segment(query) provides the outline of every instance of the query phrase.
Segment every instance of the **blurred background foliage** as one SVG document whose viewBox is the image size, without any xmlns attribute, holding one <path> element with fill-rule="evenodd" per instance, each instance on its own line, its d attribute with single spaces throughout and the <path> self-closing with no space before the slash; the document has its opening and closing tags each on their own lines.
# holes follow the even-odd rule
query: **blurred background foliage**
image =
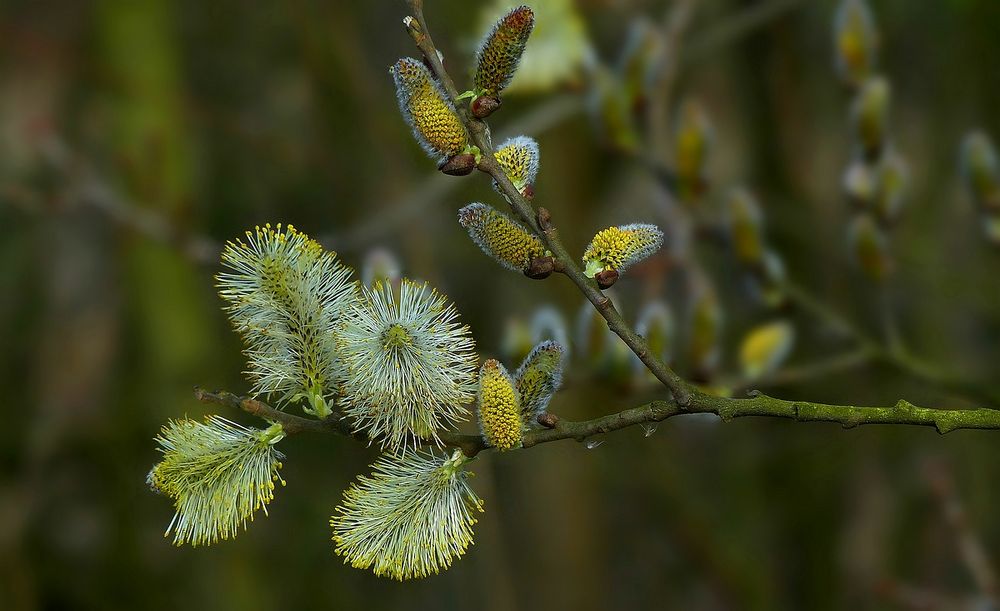
<svg viewBox="0 0 1000 611">
<path fill-rule="evenodd" d="M 0 438 L 0 607 L 7 609 L 484 608 L 888 609 L 899 608 L 996 609 L 992 560 L 999 546 L 997 433 L 878 428 L 843 431 L 834 425 L 682 418 L 580 444 L 564 442 L 479 460 L 474 485 L 487 504 L 474 547 L 448 573 L 399 585 L 341 565 L 330 544 L 327 520 L 344 487 L 374 459 L 374 450 L 341 438 L 299 437 L 284 443 L 287 486 L 264 518 L 235 540 L 206 549 L 174 548 L 161 536 L 173 509 L 144 486 L 145 473 L 157 457 L 152 438 L 168 417 L 209 413 L 191 397 L 193 384 L 245 392 L 239 341 L 229 328 L 212 285 L 220 244 L 260 222 L 293 222 L 358 267 L 377 247 L 390 250 L 410 277 L 429 280 L 453 299 L 478 338 L 480 352 L 514 366 L 539 308 L 546 308 L 539 334 L 577 336 L 581 297 L 561 278 L 536 283 L 503 271 L 478 251 L 455 221 L 456 210 L 472 200 L 501 204 L 485 178 L 442 177 L 418 148 L 398 114 L 387 66 L 414 51 L 399 23 L 406 10 L 400 2 L 117 0 L 5 0 L 0 10 L 0 360 L 8 432 Z M 700 0 L 675 58 L 679 69 L 667 110 L 649 120 L 671 126 L 682 99 L 695 99 L 713 127 L 697 214 L 723 211 L 731 187 L 745 186 L 760 202 L 769 245 L 781 255 L 788 277 L 877 337 L 887 308 L 911 351 L 996 388 L 1000 353 L 1000 252 L 985 239 L 957 167 L 961 137 L 975 127 L 1000 138 L 1000 4 L 994 0 L 872 1 L 880 42 L 877 65 L 893 87 L 889 129 L 909 168 L 906 204 L 890 235 L 894 269 L 882 288 L 851 263 L 846 231 L 852 215 L 840 182 L 852 154 L 849 95 L 837 78 L 833 58 L 833 0 Z M 539 0 L 536 63 L 490 121 L 497 136 L 524 133 L 540 141 L 543 162 L 534 201 L 549 208 L 568 245 L 579 250 L 604 225 L 653 221 L 669 230 L 665 253 L 631 273 L 613 291 L 629 321 L 660 299 L 673 311 L 673 353 L 682 372 L 725 387 L 740 372 L 740 342 L 750 329 L 779 318 L 794 329 L 788 367 L 842 353 L 846 340 L 800 309 L 759 299 L 728 252 L 683 230 L 686 208 L 663 191 L 646 162 L 669 163 L 670 146 L 593 115 L 595 90 L 621 91 L 614 71 L 638 19 L 660 26 L 672 4 L 647 0 Z M 551 410 L 572 420 L 618 411 L 655 395 L 648 379 L 637 379 L 631 355 L 602 336 L 600 328 L 573 338 L 573 367 Z M 970 401 L 882 364 L 860 363 L 849 369 L 760 385 L 782 397 L 862 404 L 897 400 L 968 407 Z M 499 8 L 455 0 L 427 0 L 426 14 L 454 75 L 463 74 L 480 33 Z M 712 327 L 710 346 L 690 344 L 698 325 Z"/>
</svg>

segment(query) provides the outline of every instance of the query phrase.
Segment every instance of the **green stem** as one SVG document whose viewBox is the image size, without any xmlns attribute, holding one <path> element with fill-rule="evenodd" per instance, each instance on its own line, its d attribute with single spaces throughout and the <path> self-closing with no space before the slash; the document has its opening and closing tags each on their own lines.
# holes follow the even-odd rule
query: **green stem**
<svg viewBox="0 0 1000 611">
<path fill-rule="evenodd" d="M 849 428 L 865 425 L 888 424 L 932 427 L 942 434 L 961 429 L 1000 430 L 1000 411 L 985 409 L 956 410 L 918 407 L 904 400 L 885 407 L 822 404 L 817 402 L 784 400 L 757 393 L 746 399 L 719 397 L 693 390 L 688 407 L 682 407 L 673 401 L 656 401 L 608 415 L 585 421 L 560 420 L 552 429 L 534 429 L 524 433 L 523 448 L 566 439 L 583 441 L 590 437 L 646 423 L 659 422 L 670 418 L 694 413 L 715 414 L 725 421 L 746 417 L 763 417 L 780 418 L 803 422 L 831 422 Z M 258 400 L 222 391 L 213 393 L 196 388 L 195 395 L 200 401 L 228 406 L 279 424 L 287 435 L 308 432 L 341 434 L 368 443 L 367 436 L 355 432 L 346 418 L 335 414 L 324 420 L 304 418 L 279 411 Z M 445 446 L 459 449 L 470 458 L 489 448 L 481 436 L 446 431 L 438 435 Z"/>
</svg>

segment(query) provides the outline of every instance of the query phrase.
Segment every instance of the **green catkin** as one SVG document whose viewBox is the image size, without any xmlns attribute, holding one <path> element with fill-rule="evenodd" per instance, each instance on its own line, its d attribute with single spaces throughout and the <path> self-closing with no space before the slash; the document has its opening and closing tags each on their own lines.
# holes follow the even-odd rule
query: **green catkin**
<svg viewBox="0 0 1000 611">
<path fill-rule="evenodd" d="M 553 341 L 546 341 L 537 345 L 523 361 L 514 376 L 516 390 L 520 396 L 522 421 L 527 425 L 535 424 L 538 416 L 545 413 L 549 402 L 561 384 L 564 350 L 561 345 Z"/>
<path fill-rule="evenodd" d="M 283 455 L 273 447 L 284 435 L 281 426 L 276 424 L 264 430 L 246 428 L 217 416 L 208 416 L 203 424 L 189 419 L 173 420 L 164 426 L 156 439 L 164 458 L 149 471 L 147 482 L 152 489 L 174 500 L 176 512 L 167 529 L 165 536 L 173 532 L 175 545 L 189 544 L 193 546 L 208 545 L 235 537 L 253 518 L 255 511 L 266 508 L 274 496 L 274 481 L 284 482 L 278 475 Z"/>
</svg>

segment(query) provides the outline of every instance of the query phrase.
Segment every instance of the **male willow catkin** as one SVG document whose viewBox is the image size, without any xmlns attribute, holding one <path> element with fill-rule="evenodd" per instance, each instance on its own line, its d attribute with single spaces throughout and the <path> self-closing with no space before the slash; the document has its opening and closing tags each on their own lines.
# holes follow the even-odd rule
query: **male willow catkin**
<svg viewBox="0 0 1000 611">
<path fill-rule="evenodd" d="M 520 397 L 511 377 L 503 365 L 496 360 L 490 359 L 485 362 L 480 371 L 478 406 L 478 419 L 483 436 L 490 445 L 500 451 L 507 451 L 521 446 L 523 425 L 522 420 Z"/>
<path fill-rule="evenodd" d="M 530 7 L 523 5 L 511 10 L 496 23 L 481 43 L 476 56 L 476 70 L 474 78 L 474 91 L 477 96 L 497 97 L 509 84 L 517 69 L 526 44 L 534 26 L 534 13 Z"/>
<path fill-rule="evenodd" d="M 652 255 L 663 245 L 663 233 L 659 228 L 650 224 L 633 223 L 632 224 L 610 227 L 597 233 L 585 250 L 583 257 L 586 276 L 591 277 L 604 270 L 612 270 L 621 273 L 640 261 Z"/>
<path fill-rule="evenodd" d="M 545 413 L 549 402 L 561 385 L 564 350 L 561 344 L 551 341 L 546 341 L 537 345 L 523 361 L 514 375 L 515 387 L 519 396 L 522 422 L 527 425 L 535 424 L 539 415 Z"/>
<path fill-rule="evenodd" d="M 517 190 L 526 198 L 531 199 L 535 193 L 533 187 L 539 168 L 539 161 L 540 157 L 538 144 L 534 139 L 524 136 L 517 136 L 506 140 L 497 147 L 494 153 L 495 159 L 505 174 Z M 500 192 L 498 184 L 494 180 L 493 185 L 496 190 Z"/>
<path fill-rule="evenodd" d="M 527 270 L 533 260 L 546 255 L 546 250 L 539 239 L 520 224 L 504 214 L 485 204 L 476 202 L 468 205 L 459 210 L 458 216 L 459 222 L 468 232 L 471 238 L 483 251 L 509 270 L 523 272 Z"/>
<path fill-rule="evenodd" d="M 344 492 L 343 499 L 330 521 L 336 553 L 355 568 L 372 569 L 375 574 L 401 580 L 426 577 L 448 568 L 454 559 L 461 557 L 473 542 L 473 526 L 476 522 L 475 514 L 483 511 L 483 503 L 469 487 L 464 466 L 468 461 L 460 451 L 454 451 L 448 459 L 432 453 L 408 450 L 398 459 L 384 456 L 375 461 L 372 477 L 361 476 Z"/>
<path fill-rule="evenodd" d="M 164 458 L 149 471 L 147 482 L 152 489 L 174 500 L 176 512 L 167 529 L 165 536 L 174 531 L 174 544 L 208 545 L 235 537 L 260 508 L 267 514 L 266 506 L 274 497 L 274 481 L 284 482 L 278 475 L 283 456 L 273 445 L 285 436 L 282 428 L 278 423 L 263 430 L 247 428 L 217 416 L 208 416 L 203 424 L 187 418 L 169 421 L 156 439 Z"/>
<path fill-rule="evenodd" d="M 460 323 L 457 311 L 445 296 L 426 285 L 403 279 L 397 290 L 392 285 L 376 282 L 370 287 L 361 287 L 359 298 L 346 315 L 336 334 L 337 346 L 346 370 L 342 401 L 345 413 L 353 418 L 357 431 L 366 433 L 388 451 L 399 453 L 408 445 L 418 445 L 421 439 L 437 440 L 438 431 L 456 422 L 468 413 L 464 406 L 475 397 L 475 344 L 468 327 Z"/>
<path fill-rule="evenodd" d="M 390 70 L 395 83 L 400 112 L 412 129 L 415 138 L 432 158 L 441 161 L 464 152 L 468 144 L 468 134 L 454 107 L 439 84 L 424 64 L 412 58 L 401 58 Z"/>
<path fill-rule="evenodd" d="M 292 226 L 266 224 L 246 233 L 245 240 L 228 241 L 221 255 L 224 271 L 215 276 L 220 296 L 227 302 L 226 309 L 235 328 L 242 336 L 247 346 L 248 372 L 254 383 L 254 393 L 277 395 L 279 403 L 294 402 L 302 398 L 307 399 L 304 411 L 321 416 L 331 413 L 328 406 L 345 376 L 331 336 L 335 327 L 355 299 L 355 284 L 351 279 L 354 270 L 341 264 L 335 253 L 326 251 L 316 242 Z"/>
</svg>

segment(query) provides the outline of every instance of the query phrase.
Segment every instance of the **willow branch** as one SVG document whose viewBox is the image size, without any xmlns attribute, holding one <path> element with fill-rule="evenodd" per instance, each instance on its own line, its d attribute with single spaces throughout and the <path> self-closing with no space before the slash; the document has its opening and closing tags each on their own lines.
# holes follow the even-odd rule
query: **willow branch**
<svg viewBox="0 0 1000 611">
<path fill-rule="evenodd" d="M 961 429 L 1000 430 L 1000 411 L 984 409 L 955 410 L 918 407 L 904 400 L 887 407 L 868 407 L 785 400 L 754 392 L 750 398 L 736 399 L 693 393 L 689 406 L 681 407 L 674 401 L 656 401 L 608 415 L 584 421 L 559 420 L 553 428 L 526 431 L 523 437 L 523 447 L 528 448 L 545 443 L 570 439 L 582 442 L 591 437 L 643 424 L 660 422 L 676 416 L 697 413 L 718 415 L 723 421 L 746 417 L 767 417 L 788 419 L 800 422 L 826 422 L 839 424 L 845 429 L 864 425 L 887 424 L 931 427 L 942 434 Z M 238 409 L 271 422 L 280 423 L 287 434 L 310 433 L 334 433 L 368 443 L 368 437 L 354 430 L 349 419 L 336 413 L 322 420 L 299 417 L 276 409 L 259 400 L 223 391 L 211 392 L 195 388 L 195 395 L 198 400 Z M 481 436 L 446 431 L 438 435 L 443 445 L 460 449 L 470 457 L 489 448 Z"/>
<path fill-rule="evenodd" d="M 552 255 L 557 269 L 568 277 L 606 320 L 610 328 L 663 384 L 668 387 L 679 405 L 688 405 L 691 393 L 687 383 L 649 350 L 645 340 L 631 329 L 609 298 L 600 291 L 593 280 L 586 278 L 562 242 L 555 228 L 547 217 L 540 223 L 531 204 L 517 190 L 495 160 L 488 126 L 482 121 L 473 117 L 459 99 L 459 92 L 443 65 L 439 54 L 426 25 L 420 0 L 406 0 L 413 14 L 404 21 L 409 33 L 464 122 L 472 141 L 483 154 L 478 169 L 492 177 L 518 217 L 538 235 Z"/>
</svg>

